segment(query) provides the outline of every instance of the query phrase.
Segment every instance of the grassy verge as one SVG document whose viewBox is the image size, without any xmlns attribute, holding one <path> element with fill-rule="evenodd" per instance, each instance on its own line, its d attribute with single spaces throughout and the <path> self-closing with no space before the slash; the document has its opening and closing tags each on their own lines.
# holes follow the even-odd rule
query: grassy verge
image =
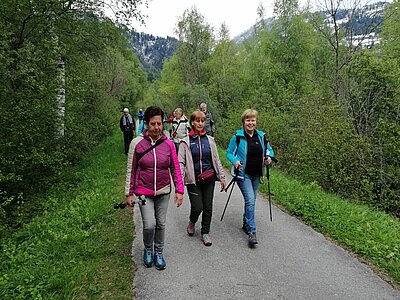
<svg viewBox="0 0 400 300">
<path fill-rule="evenodd" d="M 334 195 L 327 194 L 314 184 L 305 184 L 286 176 L 272 167 L 270 177 L 271 191 L 274 195 L 273 200 L 291 214 L 299 218 L 306 224 L 311 226 L 318 231 L 326 235 L 356 255 L 362 260 L 368 263 L 386 280 L 398 288 L 400 284 L 400 221 L 396 218 L 363 205 L 352 203 Z M 219 148 L 221 160 L 226 168 L 231 167 L 225 157 L 225 151 Z M 260 192 L 268 194 L 266 181 L 260 188 Z"/>
<path fill-rule="evenodd" d="M 80 168 L 69 172 L 67 183 L 54 187 L 46 200 L 48 208 L 44 214 L 36 218 L 9 237 L 1 239 L 0 282 L 0 299 L 131 299 L 134 268 L 130 253 L 131 249 L 133 227 L 131 210 L 114 210 L 113 204 L 122 200 L 125 163 L 126 158 L 122 151 L 122 142 L 120 134 L 116 133 L 106 141 L 85 160 Z"/>
</svg>

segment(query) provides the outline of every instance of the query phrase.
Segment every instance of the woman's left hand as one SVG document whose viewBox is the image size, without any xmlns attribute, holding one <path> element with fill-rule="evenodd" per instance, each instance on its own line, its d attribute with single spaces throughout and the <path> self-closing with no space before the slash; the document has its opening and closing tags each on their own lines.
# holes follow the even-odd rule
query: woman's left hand
<svg viewBox="0 0 400 300">
<path fill-rule="evenodd" d="M 178 207 L 182 205 L 183 199 L 183 194 L 177 193 L 175 193 L 175 200 L 174 198 L 175 203 L 177 206 Z"/>
<path fill-rule="evenodd" d="M 220 182 L 221 189 L 220 192 L 223 192 L 225 190 L 226 184 L 225 179 L 221 179 Z"/>
<path fill-rule="evenodd" d="M 272 161 L 271 157 L 266 158 L 268 159 L 264 159 L 264 164 L 268 166 L 269 165 L 270 165 Z"/>
</svg>

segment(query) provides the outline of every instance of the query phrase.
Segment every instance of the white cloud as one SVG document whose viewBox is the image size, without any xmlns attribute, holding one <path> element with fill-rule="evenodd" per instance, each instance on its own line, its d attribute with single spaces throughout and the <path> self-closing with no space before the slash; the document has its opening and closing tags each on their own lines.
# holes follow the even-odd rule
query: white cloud
<svg viewBox="0 0 400 300">
<path fill-rule="evenodd" d="M 206 22 L 213 26 L 215 30 L 218 30 L 223 22 L 225 22 L 230 31 L 231 37 L 234 37 L 250 27 L 256 22 L 257 16 L 257 9 L 260 3 L 259 0 L 169 0 L 150 0 L 148 9 L 144 7 L 141 10 L 142 14 L 150 16 L 145 20 L 146 26 L 135 25 L 135 30 L 140 31 L 163 37 L 170 36 L 175 36 L 174 31 L 178 20 L 183 14 L 185 10 L 195 6 L 199 12 L 205 17 Z M 261 1 L 266 9 L 268 16 L 272 16 L 272 1 Z"/>
</svg>

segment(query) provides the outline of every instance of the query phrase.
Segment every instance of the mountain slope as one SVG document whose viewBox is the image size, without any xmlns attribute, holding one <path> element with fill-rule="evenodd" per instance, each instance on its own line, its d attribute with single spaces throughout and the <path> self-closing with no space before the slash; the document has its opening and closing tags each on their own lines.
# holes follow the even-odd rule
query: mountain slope
<svg viewBox="0 0 400 300">
<path fill-rule="evenodd" d="M 376 35 L 380 32 L 380 26 L 384 19 L 384 9 L 390 2 L 377 2 L 373 4 L 366 5 L 353 11 L 350 9 L 338 9 L 335 15 L 336 23 L 345 31 L 347 39 L 351 36 L 352 42 L 355 45 L 360 43 L 363 48 L 369 48 L 378 43 L 380 38 Z M 245 31 L 234 39 L 237 43 L 241 43 L 246 40 L 252 37 L 254 33 L 254 26 Z M 322 16 L 324 21 L 327 26 L 333 28 L 333 20 L 332 15 L 326 10 L 322 10 L 314 13 Z M 275 20 L 275 18 L 269 18 L 264 20 L 264 25 L 270 28 Z"/>
<path fill-rule="evenodd" d="M 130 40 L 130 46 L 132 50 L 136 53 L 143 67 L 148 75 L 148 80 L 151 81 L 155 79 L 155 78 L 159 78 L 161 70 L 162 70 L 163 60 L 172 56 L 177 47 L 178 42 L 175 38 L 171 37 L 163 38 L 144 33 L 132 32 Z"/>
</svg>

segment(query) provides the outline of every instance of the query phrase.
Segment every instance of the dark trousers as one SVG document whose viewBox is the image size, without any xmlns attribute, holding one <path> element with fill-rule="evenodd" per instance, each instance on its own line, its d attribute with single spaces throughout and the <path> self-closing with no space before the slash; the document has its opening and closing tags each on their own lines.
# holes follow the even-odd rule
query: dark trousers
<svg viewBox="0 0 400 300">
<path fill-rule="evenodd" d="M 196 223 L 201 213 L 202 213 L 201 230 L 201 234 L 207 234 L 210 232 L 210 228 L 212 216 L 212 211 L 214 191 L 215 181 L 199 185 L 188 185 L 187 189 L 191 205 L 190 218 L 190 222 Z"/>
<path fill-rule="evenodd" d="M 129 150 L 130 142 L 132 141 L 133 137 L 133 131 L 126 131 L 128 132 L 123 132 L 124 138 L 124 142 L 125 154 L 128 154 Z"/>
<path fill-rule="evenodd" d="M 178 154 L 180 143 L 174 143 L 175 145 L 176 153 Z"/>
</svg>

